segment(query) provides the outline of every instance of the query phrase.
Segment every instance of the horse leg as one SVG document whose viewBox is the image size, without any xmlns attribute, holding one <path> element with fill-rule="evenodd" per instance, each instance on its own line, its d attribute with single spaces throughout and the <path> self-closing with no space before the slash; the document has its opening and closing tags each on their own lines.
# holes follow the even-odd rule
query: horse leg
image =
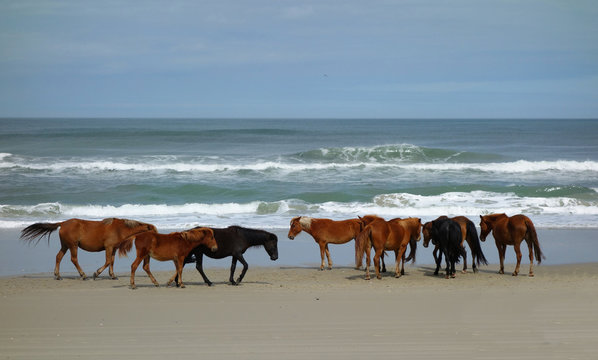
<svg viewBox="0 0 598 360">
<path fill-rule="evenodd" d="M 464 252 L 463 257 L 464 263 L 462 271 L 462 273 L 467 273 L 467 252 L 464 246 L 462 245 Z M 473 254 L 472 255 L 473 257 Z M 474 266 L 475 268 L 475 265 Z"/>
<path fill-rule="evenodd" d="M 93 275 L 93 279 L 95 280 L 110 264 L 112 259 L 112 250 L 114 250 L 110 247 L 105 249 L 105 258 L 106 256 L 105 264 L 101 267 L 96 270 Z"/>
<path fill-rule="evenodd" d="M 366 246 L 366 251 L 365 249 L 366 255 L 366 273 L 365 278 L 366 280 L 370 280 L 370 271 L 371 257 L 370 259 L 371 252 L 371 248 L 370 246 Z"/>
<path fill-rule="evenodd" d="M 57 280 L 62 280 L 59 271 L 61 261 L 66 252 L 68 248 L 67 246 L 63 245 L 61 245 L 61 249 L 59 251 L 56 256 L 56 263 L 54 273 L 56 281 Z"/>
<path fill-rule="evenodd" d="M 325 264 L 325 250 L 326 244 L 322 242 L 319 242 L 320 251 L 321 257 L 321 263 L 320 270 L 324 270 Z"/>
<path fill-rule="evenodd" d="M 235 255 L 233 255 L 232 258 L 230 274 L 229 282 L 233 285 L 237 285 L 237 284 L 234 280 L 234 272 L 236 268 L 237 259 Z"/>
<path fill-rule="evenodd" d="M 526 241 L 528 246 L 530 263 L 530 267 L 528 276 L 531 277 L 535 276 L 534 275 L 533 270 L 533 248 L 532 241 L 528 241 L 526 238 Z"/>
<path fill-rule="evenodd" d="M 150 256 L 148 255 L 143 258 L 144 265 L 143 263 L 143 268 L 150 278 L 153 284 L 157 287 L 160 285 L 153 275 L 150 270 L 150 266 L 149 264 L 150 260 Z"/>
<path fill-rule="evenodd" d="M 130 284 L 131 289 L 136 289 L 136 287 L 134 279 L 136 270 L 140 263 L 141 263 L 142 259 L 143 258 L 138 255 L 137 256 L 131 265 L 131 269 Z M 146 270 L 146 264 L 144 264 L 144 270 L 149 271 L 149 265 Z"/>
<path fill-rule="evenodd" d="M 204 281 L 208 286 L 212 286 L 212 282 L 208 279 L 203 270 L 203 253 L 200 254 L 196 254 L 196 268 L 201 275 Z"/>
<path fill-rule="evenodd" d="M 115 256 L 117 249 L 118 248 L 114 248 L 112 251 L 111 260 L 109 268 L 109 274 L 112 280 L 117 280 L 118 278 L 114 273 L 114 266 Z"/>
<path fill-rule="evenodd" d="M 238 259 L 241 263 L 243 265 L 243 269 L 238 279 L 237 280 L 237 284 L 240 284 L 246 273 L 248 269 L 248 264 L 244 258 L 242 254 L 238 257 Z"/>
<path fill-rule="evenodd" d="M 177 287 L 184 288 L 185 288 L 185 286 L 182 280 L 182 271 L 183 269 L 185 256 L 183 256 L 176 259 L 174 261 L 176 270 L 175 277 L 178 277 L 177 282 Z"/>
<path fill-rule="evenodd" d="M 438 275 L 441 266 L 442 258 L 442 251 L 439 251 L 439 247 L 437 246 L 436 246 L 433 251 L 433 255 L 435 260 L 436 265 L 436 269 L 435 270 L 434 275 Z"/>
<path fill-rule="evenodd" d="M 500 263 L 500 267 L 499 274 L 504 274 L 504 262 L 506 249 L 506 245 L 504 245 L 496 241 L 496 245 L 498 250 Z"/>
<path fill-rule="evenodd" d="M 445 270 L 446 272 L 445 279 L 449 279 L 450 275 L 450 262 L 449 257 L 447 253 L 444 253 L 445 260 L 446 264 L 446 268 Z"/>
<path fill-rule="evenodd" d="M 513 276 L 517 276 L 519 272 L 522 255 L 520 248 L 520 243 L 517 243 L 517 241 L 514 245 L 514 249 L 516 254 L 517 262 L 515 270 L 512 275 Z"/>
<path fill-rule="evenodd" d="M 325 253 L 327 258 L 328 264 L 328 269 L 331 270 L 332 268 L 333 263 L 332 263 L 329 250 L 328 248 L 328 244 L 326 242 L 325 249 Z"/>
<path fill-rule="evenodd" d="M 74 246 L 73 246 L 69 249 L 71 254 L 71 260 L 77 269 L 80 275 L 81 279 L 86 280 L 87 278 L 86 274 L 84 273 L 79 264 L 77 258 L 78 246 L 76 245 Z"/>
<path fill-rule="evenodd" d="M 374 263 L 376 275 L 377 279 L 381 279 L 380 266 L 380 259 L 383 253 L 383 250 L 378 251 L 377 249 L 374 256 Z"/>
</svg>

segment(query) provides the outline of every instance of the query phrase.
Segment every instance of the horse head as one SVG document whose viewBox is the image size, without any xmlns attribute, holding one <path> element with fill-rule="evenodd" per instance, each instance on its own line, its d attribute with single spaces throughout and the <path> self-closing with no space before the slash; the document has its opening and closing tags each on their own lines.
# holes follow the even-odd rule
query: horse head
<svg viewBox="0 0 598 360">
<path fill-rule="evenodd" d="M 293 240 L 297 234 L 299 234 L 303 229 L 301 224 L 300 222 L 301 218 L 300 216 L 292 219 L 290 223 L 290 228 L 288 234 L 288 239 Z"/>
<path fill-rule="evenodd" d="M 274 234 L 270 234 L 269 238 L 264 242 L 264 247 L 266 251 L 270 257 L 271 260 L 274 261 L 278 259 L 278 252 L 277 245 L 278 239 L 276 235 Z"/>
<path fill-rule="evenodd" d="M 481 220 L 480 223 L 480 228 L 481 230 L 480 235 L 480 239 L 481 241 L 485 241 L 487 236 L 490 232 L 492 229 L 492 223 L 488 221 L 490 219 L 486 216 L 479 215 Z"/>
<path fill-rule="evenodd" d="M 184 239 L 189 241 L 198 242 L 203 245 L 209 248 L 213 252 L 218 251 L 218 246 L 214 236 L 213 230 L 209 228 L 199 227 L 201 228 L 196 228 L 186 231 L 182 232 L 181 235 Z"/>
<path fill-rule="evenodd" d="M 432 228 L 433 224 L 432 222 L 428 222 L 424 224 L 422 228 L 423 238 L 424 236 L 423 245 L 426 249 L 427 248 L 432 237 L 431 232 L 432 234 Z"/>
</svg>

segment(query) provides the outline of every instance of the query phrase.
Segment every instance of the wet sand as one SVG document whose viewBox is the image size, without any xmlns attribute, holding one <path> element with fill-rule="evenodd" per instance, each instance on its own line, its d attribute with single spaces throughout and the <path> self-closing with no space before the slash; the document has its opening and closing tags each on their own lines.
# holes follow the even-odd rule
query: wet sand
<svg viewBox="0 0 598 360">
<path fill-rule="evenodd" d="M 363 280 L 363 271 L 345 267 L 322 271 L 310 266 L 251 267 L 240 287 L 227 285 L 228 268 L 205 269 L 215 286 L 207 287 L 194 269 L 187 267 L 184 273 L 185 289 L 162 286 L 156 289 L 141 269 L 136 276 L 137 290 L 129 290 L 129 273 L 120 273 L 118 280 L 101 279 L 83 281 L 70 274 L 61 281 L 55 281 L 50 273 L 0 278 L 0 358 L 13 359 L 125 358 L 130 359 L 196 358 L 217 359 L 303 359 L 307 358 L 358 359 L 383 356 L 410 359 L 446 358 L 451 359 L 585 359 L 595 356 L 598 319 L 598 264 L 543 265 L 535 267 L 536 277 L 528 278 L 525 264 L 521 276 L 499 275 L 495 265 L 485 267 L 478 273 L 457 274 L 457 278 L 448 280 L 432 275 L 433 266 L 408 265 L 406 275 L 396 280 L 389 272 L 380 280 Z M 164 285 L 171 272 L 156 272 L 158 280 Z"/>
</svg>

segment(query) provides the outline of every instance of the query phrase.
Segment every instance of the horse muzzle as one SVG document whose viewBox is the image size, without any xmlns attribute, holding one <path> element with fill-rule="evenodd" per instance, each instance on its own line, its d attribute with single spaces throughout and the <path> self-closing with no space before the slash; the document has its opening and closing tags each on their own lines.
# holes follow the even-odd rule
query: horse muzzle
<svg viewBox="0 0 598 360">
<path fill-rule="evenodd" d="M 272 261 L 274 261 L 278 259 L 278 255 L 275 255 L 270 257 Z"/>
<path fill-rule="evenodd" d="M 294 240 L 294 236 L 289 235 L 288 237 L 290 240 Z"/>
<path fill-rule="evenodd" d="M 215 252 L 219 249 L 218 248 L 217 246 L 213 246 L 212 248 L 211 246 L 211 251 L 214 252 Z"/>
</svg>

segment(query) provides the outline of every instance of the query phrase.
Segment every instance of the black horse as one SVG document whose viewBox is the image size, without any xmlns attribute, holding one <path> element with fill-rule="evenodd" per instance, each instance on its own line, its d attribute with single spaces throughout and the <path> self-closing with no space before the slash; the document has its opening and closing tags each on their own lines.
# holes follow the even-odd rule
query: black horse
<svg viewBox="0 0 598 360">
<path fill-rule="evenodd" d="M 185 260 L 185 264 L 195 262 L 197 269 L 203 278 L 204 282 L 210 286 L 213 284 L 204 273 L 202 264 L 203 260 L 203 255 L 216 259 L 221 259 L 232 255 L 232 261 L 229 280 L 232 285 L 238 285 L 242 280 L 248 269 L 248 265 L 243 255 L 249 247 L 258 246 L 263 246 L 270 257 L 272 261 L 277 260 L 278 256 L 277 242 L 278 240 L 276 235 L 266 231 L 235 226 L 230 226 L 227 228 L 212 228 L 218 246 L 218 250 L 214 252 L 202 245 L 195 248 L 188 254 Z M 236 268 L 237 260 L 243 264 L 243 269 L 237 281 L 234 281 L 234 273 Z"/>
<path fill-rule="evenodd" d="M 446 218 L 440 218 L 431 222 L 424 224 L 424 228 L 423 232 L 424 236 L 424 241 L 423 246 L 427 248 L 431 238 L 434 245 L 438 246 L 442 254 L 444 254 L 446 263 L 446 278 L 455 277 L 455 263 L 458 263 L 460 257 L 466 257 L 465 249 L 461 246 L 462 234 L 460 224 L 453 220 Z M 437 263 L 437 268 L 435 274 L 437 274 L 441 259 L 441 257 Z"/>
<path fill-rule="evenodd" d="M 488 263 L 482 250 L 476 227 L 473 222 L 466 217 L 462 216 L 449 218 L 460 225 L 462 234 L 461 246 L 464 247 L 465 255 L 463 258 L 464 263 L 462 273 L 467 273 L 467 253 L 464 246 L 464 242 L 467 242 L 471 251 L 473 272 L 478 273 L 478 267 L 480 264 L 487 265 Z M 438 254 L 439 250 L 439 246 L 435 246 L 433 253 L 436 265 L 435 275 L 438 275 L 439 270 L 442 259 L 442 253 Z M 441 216 L 435 220 L 449 219 L 447 216 Z"/>
</svg>

